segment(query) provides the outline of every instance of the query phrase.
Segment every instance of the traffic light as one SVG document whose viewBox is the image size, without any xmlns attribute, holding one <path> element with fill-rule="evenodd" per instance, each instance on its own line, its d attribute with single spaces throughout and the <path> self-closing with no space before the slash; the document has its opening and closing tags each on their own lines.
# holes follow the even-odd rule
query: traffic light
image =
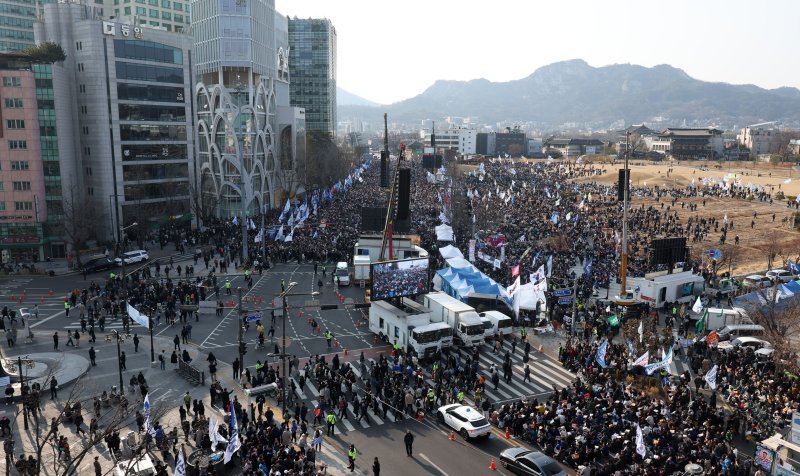
<svg viewBox="0 0 800 476">
<path fill-rule="evenodd" d="M 239 345 L 239 353 L 240 355 L 244 355 L 247 353 L 246 344 L 245 342 L 240 342 Z"/>
</svg>

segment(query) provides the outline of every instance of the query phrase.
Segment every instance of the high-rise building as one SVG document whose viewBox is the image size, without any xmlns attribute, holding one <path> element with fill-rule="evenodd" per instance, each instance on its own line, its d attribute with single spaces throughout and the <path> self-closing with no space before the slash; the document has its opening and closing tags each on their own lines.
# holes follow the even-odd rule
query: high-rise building
<svg viewBox="0 0 800 476">
<path fill-rule="evenodd" d="M 60 190 L 52 190 L 62 197 L 64 226 L 68 228 L 91 215 L 93 238 L 103 240 L 120 239 L 120 228 L 136 223 L 140 224 L 139 233 L 154 231 L 164 226 L 187 225 L 186 221 L 190 216 L 190 179 L 194 174 L 194 150 L 191 129 L 191 36 L 103 19 L 99 7 L 71 3 L 45 4 L 42 19 L 35 24 L 37 42 L 51 41 L 63 46 L 67 60 L 52 65 L 53 134 L 58 123 L 58 136 L 48 138 L 48 145 L 58 145 L 53 153 L 59 162 Z M 78 241 L 67 232 L 68 241 Z"/>
<path fill-rule="evenodd" d="M 106 16 L 123 23 L 159 29 L 172 32 L 188 32 L 191 21 L 190 4 L 192 0 L 181 0 L 177 1 L 167 0 L 93 0 L 97 2 L 102 2 Z"/>
<path fill-rule="evenodd" d="M 21 55 L 14 53 L 0 54 L 0 248 L 2 252 L 1 261 L 30 261 L 44 258 L 42 222 L 47 219 L 47 209 L 44 202 L 45 191 L 37 109 L 36 80 L 31 64 Z"/>
<path fill-rule="evenodd" d="M 199 174 L 198 187 L 201 192 L 201 215 L 228 217 L 257 214 L 264 209 L 274 207 L 281 198 L 280 193 L 291 189 L 297 178 L 292 172 L 298 157 L 303 155 L 305 126 L 302 109 L 289 107 L 288 27 L 286 18 L 275 11 L 274 0 L 194 0 L 191 32 L 194 37 L 196 126 Z"/>
<path fill-rule="evenodd" d="M 295 18 L 288 21 L 290 56 L 289 65 L 291 82 L 290 89 L 291 104 L 305 109 L 306 129 L 329 132 L 332 136 L 336 136 L 337 124 L 336 114 L 337 108 L 337 32 L 329 19 L 299 19 Z"/>
<path fill-rule="evenodd" d="M 47 3 L 47 1 L 35 0 L 0 0 L 0 52 L 5 51 L 18 51 L 34 45 L 33 23 L 35 22 L 37 13 L 37 4 Z"/>
</svg>

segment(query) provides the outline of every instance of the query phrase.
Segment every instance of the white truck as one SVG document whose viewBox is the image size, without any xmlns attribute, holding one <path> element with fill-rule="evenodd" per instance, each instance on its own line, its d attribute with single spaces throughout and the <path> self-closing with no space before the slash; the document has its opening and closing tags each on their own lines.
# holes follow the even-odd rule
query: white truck
<svg viewBox="0 0 800 476">
<path fill-rule="evenodd" d="M 478 314 L 474 308 L 442 292 L 435 292 L 423 295 L 423 305 L 431 310 L 431 322 L 445 322 L 453 329 L 455 337 L 465 346 L 471 347 L 482 344 L 484 340 L 484 326 Z"/>
<path fill-rule="evenodd" d="M 369 255 L 362 255 L 353 257 L 354 273 L 354 277 L 353 275 L 354 282 L 359 284 L 362 282 L 366 284 L 370 281 L 370 268 L 371 264 Z"/>
<path fill-rule="evenodd" d="M 446 325 L 430 323 L 431 310 L 408 298 L 402 298 L 401 309 L 386 301 L 379 300 L 371 303 L 369 314 L 369 329 L 384 341 L 392 345 L 397 345 L 420 358 L 432 355 L 446 345 L 452 344 L 452 328 Z"/>
</svg>

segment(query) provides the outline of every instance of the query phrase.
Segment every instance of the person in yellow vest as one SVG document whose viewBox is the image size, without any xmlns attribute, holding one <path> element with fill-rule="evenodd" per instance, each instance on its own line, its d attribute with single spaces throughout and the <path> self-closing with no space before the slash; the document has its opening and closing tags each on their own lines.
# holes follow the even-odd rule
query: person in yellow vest
<svg viewBox="0 0 800 476">
<path fill-rule="evenodd" d="M 481 390 L 480 388 L 476 388 L 474 394 L 474 401 L 476 406 L 478 406 L 481 400 Z"/>
<path fill-rule="evenodd" d="M 329 330 L 328 329 L 325 333 L 325 338 L 327 342 L 327 347 L 330 348 L 331 348 L 332 338 L 333 340 L 333 335 L 331 331 Z"/>
<path fill-rule="evenodd" d="M 333 436 L 335 433 L 335 428 L 336 418 L 335 414 L 332 410 L 327 416 L 326 418 L 327 428 L 327 436 Z"/>
<path fill-rule="evenodd" d="M 225 285 L 224 285 L 226 292 L 226 294 L 230 295 L 231 293 L 231 289 L 232 285 L 229 279 L 226 279 Z"/>
<path fill-rule="evenodd" d="M 463 401 L 465 397 L 463 390 L 460 390 L 457 395 L 457 399 L 459 403 L 463 403 Z"/>
<path fill-rule="evenodd" d="M 114 272 L 110 272 L 109 277 L 109 279 L 113 281 L 116 277 L 115 273 Z"/>
<path fill-rule="evenodd" d="M 67 317 L 69 316 L 70 306 L 69 300 L 65 298 L 64 303 L 64 308 L 66 316 Z"/>
<path fill-rule="evenodd" d="M 526 340 L 527 334 L 527 330 L 523 327 L 520 332 L 521 338 L 523 342 Z"/>
<path fill-rule="evenodd" d="M 357 451 L 354 445 L 352 444 L 351 444 L 348 452 L 349 466 L 350 471 L 353 472 L 355 467 L 355 463 L 357 456 Z"/>
</svg>

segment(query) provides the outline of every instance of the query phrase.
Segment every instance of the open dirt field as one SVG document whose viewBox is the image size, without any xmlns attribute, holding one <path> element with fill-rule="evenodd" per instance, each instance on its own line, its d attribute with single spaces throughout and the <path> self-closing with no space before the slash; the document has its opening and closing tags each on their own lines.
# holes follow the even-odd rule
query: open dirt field
<svg viewBox="0 0 800 476">
<path fill-rule="evenodd" d="M 782 267 L 784 257 L 796 259 L 800 253 L 800 232 L 791 228 L 792 218 L 795 212 L 794 208 L 788 208 L 785 199 L 773 203 L 735 199 L 708 197 L 704 207 L 702 198 L 678 199 L 674 207 L 684 223 L 692 216 L 703 218 L 715 217 L 721 222 L 725 214 L 734 226 L 723 249 L 723 259 L 720 265 L 720 270 L 728 270 L 729 264 L 733 275 L 744 275 L 766 270 L 770 251 L 777 255 L 775 267 Z M 774 194 L 780 190 L 788 196 L 797 196 L 800 192 L 800 172 L 760 163 L 741 167 L 715 169 L 716 163 L 705 163 L 701 165 L 643 164 L 637 162 L 630 166 L 632 186 L 652 186 L 685 187 L 694 179 L 696 185 L 701 185 L 701 177 L 712 177 L 719 179 L 729 173 L 738 174 L 745 186 L 749 183 L 770 188 Z M 720 233 L 711 233 L 703 243 L 690 243 L 693 253 L 704 253 L 711 248 L 720 249 L 719 242 Z M 611 184 L 617 182 L 617 170 L 623 166 L 619 163 L 614 165 L 606 164 L 604 174 L 587 180 Z M 633 198 L 633 206 L 655 204 L 654 199 Z M 688 207 L 682 208 L 682 202 L 699 204 L 696 212 L 690 212 Z M 734 245 L 734 235 L 739 235 L 740 243 L 738 247 Z M 751 228 L 753 213 L 757 213 L 755 227 Z M 792 182 L 785 183 L 790 177 Z M 700 169 L 708 166 L 708 170 Z"/>
</svg>

